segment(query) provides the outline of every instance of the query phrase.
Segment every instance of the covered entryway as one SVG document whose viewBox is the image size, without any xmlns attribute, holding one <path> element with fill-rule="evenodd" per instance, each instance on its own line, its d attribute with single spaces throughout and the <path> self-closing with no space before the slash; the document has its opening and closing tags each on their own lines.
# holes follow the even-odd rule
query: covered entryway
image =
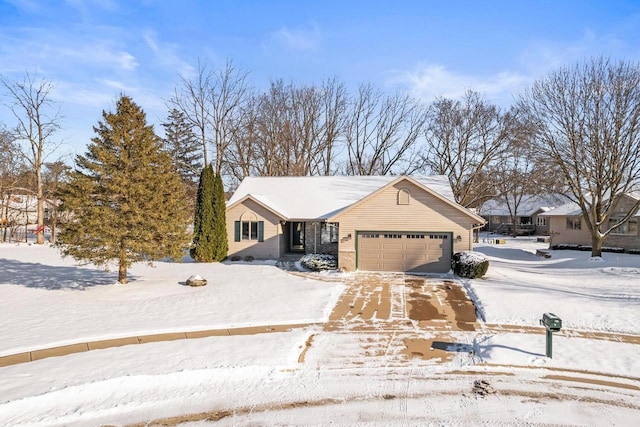
<svg viewBox="0 0 640 427">
<path fill-rule="evenodd" d="M 451 268 L 451 244 L 452 234 L 447 232 L 438 233 L 428 232 L 357 232 L 357 269 L 368 271 L 409 272 L 418 273 L 441 273 L 448 272 Z"/>
</svg>

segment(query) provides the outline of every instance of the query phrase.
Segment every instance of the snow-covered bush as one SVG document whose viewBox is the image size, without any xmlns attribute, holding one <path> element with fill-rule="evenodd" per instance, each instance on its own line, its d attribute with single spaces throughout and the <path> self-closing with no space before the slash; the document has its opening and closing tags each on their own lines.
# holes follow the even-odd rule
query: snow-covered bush
<svg viewBox="0 0 640 427">
<path fill-rule="evenodd" d="M 334 255 L 326 254 L 305 254 L 300 260 L 301 265 L 311 270 L 316 271 L 333 270 L 337 269 L 337 259 Z"/>
<path fill-rule="evenodd" d="M 455 274 L 461 277 L 468 278 L 481 278 L 487 271 L 489 266 L 489 262 L 485 255 L 479 252 L 467 251 L 459 252 L 453 255 L 453 269 Z"/>
</svg>

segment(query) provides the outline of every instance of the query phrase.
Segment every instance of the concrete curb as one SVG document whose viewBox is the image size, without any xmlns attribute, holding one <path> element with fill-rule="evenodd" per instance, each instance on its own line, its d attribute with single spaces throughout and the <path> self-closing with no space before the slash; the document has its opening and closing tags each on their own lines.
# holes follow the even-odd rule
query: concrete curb
<svg viewBox="0 0 640 427">
<path fill-rule="evenodd" d="M 51 357 L 61 356 L 94 350 L 118 347 L 127 345 L 187 339 L 194 339 L 217 336 L 253 335 L 266 333 L 287 332 L 292 330 L 321 324 L 310 323 L 308 324 L 298 324 L 276 325 L 219 329 L 185 332 L 168 333 L 145 335 L 113 339 L 79 343 L 37 350 L 4 356 L 0 357 L 0 367 L 2 367 L 39 360 Z"/>
</svg>

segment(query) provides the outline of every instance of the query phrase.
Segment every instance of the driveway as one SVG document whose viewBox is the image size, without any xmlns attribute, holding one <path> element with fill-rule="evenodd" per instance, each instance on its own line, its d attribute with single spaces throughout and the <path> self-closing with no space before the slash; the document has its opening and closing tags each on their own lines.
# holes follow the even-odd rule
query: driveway
<svg viewBox="0 0 640 427">
<path fill-rule="evenodd" d="M 338 301 L 322 331 L 313 335 L 307 343 L 307 347 L 301 356 L 301 361 L 327 366 L 333 362 L 360 365 L 402 365 L 412 358 L 429 359 L 435 363 L 449 361 L 455 358 L 473 358 L 473 333 L 478 327 L 475 308 L 458 281 L 401 274 L 357 273 L 350 276 L 346 281 L 347 288 Z"/>
</svg>

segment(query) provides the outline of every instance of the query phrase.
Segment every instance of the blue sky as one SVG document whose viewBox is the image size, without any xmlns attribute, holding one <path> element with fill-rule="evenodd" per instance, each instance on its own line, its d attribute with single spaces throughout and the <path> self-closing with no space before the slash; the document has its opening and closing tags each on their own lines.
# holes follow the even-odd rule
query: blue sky
<svg viewBox="0 0 640 427">
<path fill-rule="evenodd" d="M 457 98 L 467 89 L 475 89 L 506 108 L 515 94 L 551 69 L 598 55 L 634 61 L 640 60 L 640 0 L 470 1 L 368 1 L 168 0 L 0 0 L 0 74 L 10 79 L 21 79 L 26 70 L 35 71 L 55 83 L 54 99 L 61 103 L 64 129 L 57 135 L 66 143 L 60 152 L 83 152 L 103 109 L 111 110 L 118 95 L 124 91 L 146 110 L 149 121 L 157 126 L 166 116 L 166 103 L 181 76 L 191 77 L 199 59 L 215 69 L 229 60 L 249 73 L 248 81 L 259 90 L 266 87 L 271 79 L 318 84 L 323 78 L 336 77 L 354 90 L 360 82 L 373 83 L 388 91 L 405 90 L 428 102 L 438 95 Z M 11 126 L 14 119 L 0 107 L 0 123 Z"/>
</svg>

